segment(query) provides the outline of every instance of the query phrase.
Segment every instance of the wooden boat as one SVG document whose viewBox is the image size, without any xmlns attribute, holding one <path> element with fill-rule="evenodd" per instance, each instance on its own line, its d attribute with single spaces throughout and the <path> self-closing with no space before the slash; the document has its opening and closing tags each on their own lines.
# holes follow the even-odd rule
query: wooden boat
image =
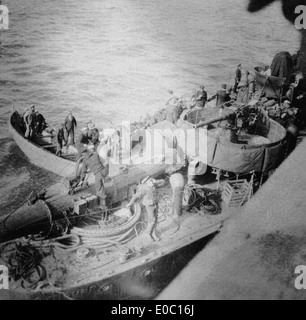
<svg viewBox="0 0 306 320">
<path fill-rule="evenodd" d="M 56 147 L 52 142 L 52 135 L 45 133 L 43 137 L 37 137 L 36 142 L 24 138 L 24 132 L 22 128 L 22 119 L 18 111 L 14 111 L 11 116 L 8 122 L 8 129 L 14 140 L 18 146 L 29 159 L 32 163 L 40 167 L 50 171 L 58 175 L 66 177 L 74 175 L 75 169 L 75 162 L 71 158 L 74 156 L 70 156 L 70 158 L 66 158 L 58 157 L 55 154 Z"/>
<path fill-rule="evenodd" d="M 63 149 L 63 153 L 61 157 L 55 155 L 56 149 L 56 145 L 53 143 L 54 139 L 54 134 L 50 134 L 44 131 L 42 136 L 36 135 L 30 140 L 24 138 L 24 130 L 22 124 L 22 119 L 18 111 L 14 111 L 11 115 L 8 124 L 9 131 L 18 146 L 28 158 L 30 162 L 42 168 L 65 178 L 70 178 L 75 176 L 76 164 L 76 159 L 77 149 L 69 147 L 67 151 Z M 132 172 L 133 174 L 129 176 L 129 179 L 142 179 L 146 176 L 152 173 L 153 175 L 158 166 L 150 166 L 154 159 L 144 159 L 138 154 L 145 148 L 139 145 L 141 141 L 137 141 L 137 148 L 130 150 L 127 155 L 129 158 L 124 161 L 124 155 L 124 151 L 120 150 L 119 152 L 123 153 L 118 155 L 109 161 L 109 172 L 110 177 L 123 175 L 121 174 L 128 166 L 131 170 L 131 164 L 136 163 L 142 165 L 136 169 L 133 167 Z M 137 171 L 141 170 L 144 175 L 138 176 L 140 175 L 133 171 Z M 131 142 L 135 139 L 132 135 Z"/>
</svg>

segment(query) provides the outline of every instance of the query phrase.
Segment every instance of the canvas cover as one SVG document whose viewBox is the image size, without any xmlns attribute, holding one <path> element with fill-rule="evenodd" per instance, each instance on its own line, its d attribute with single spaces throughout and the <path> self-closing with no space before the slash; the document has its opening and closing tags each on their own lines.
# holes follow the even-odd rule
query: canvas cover
<svg viewBox="0 0 306 320">
<path fill-rule="evenodd" d="M 256 129 L 256 134 L 257 134 L 269 139 L 272 143 L 257 145 L 252 145 L 238 144 L 230 142 L 228 138 L 217 133 L 213 129 L 209 129 L 207 133 L 207 146 L 202 146 L 202 148 L 207 148 L 207 163 L 209 166 L 231 172 L 243 174 L 244 173 L 248 173 L 253 171 L 258 172 L 266 172 L 277 167 L 285 155 L 284 140 L 286 135 L 286 131 L 280 124 L 269 118 L 263 113 L 260 118 L 260 122 Z M 201 109 L 202 118 L 199 120 L 199 111 L 195 110 L 192 110 L 187 118 L 197 122 L 205 120 L 205 111 Z M 181 128 L 192 128 L 193 124 L 187 120 L 182 123 Z M 208 111 L 208 117 L 211 117 L 212 110 Z"/>
</svg>

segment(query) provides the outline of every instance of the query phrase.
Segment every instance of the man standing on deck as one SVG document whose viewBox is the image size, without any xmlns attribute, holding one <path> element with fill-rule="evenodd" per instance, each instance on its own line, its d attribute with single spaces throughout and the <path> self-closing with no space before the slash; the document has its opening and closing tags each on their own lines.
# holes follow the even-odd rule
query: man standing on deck
<svg viewBox="0 0 306 320">
<path fill-rule="evenodd" d="M 208 102 L 217 98 L 216 105 L 216 107 L 220 107 L 225 103 L 231 100 L 230 95 L 230 94 L 227 90 L 227 86 L 228 85 L 224 84 L 222 85 L 222 89 L 220 90 L 213 96 L 209 99 L 208 98 Z"/>
<path fill-rule="evenodd" d="M 97 150 L 98 147 L 100 143 L 100 139 L 99 141 L 100 135 L 99 130 L 97 128 L 93 128 L 92 130 L 91 128 L 91 141 L 93 145 L 95 150 Z"/>
<path fill-rule="evenodd" d="M 56 156 L 61 156 L 62 152 L 63 143 L 64 144 L 66 144 L 65 137 L 65 135 L 64 124 L 62 123 L 56 134 L 56 143 L 57 145 Z"/>
<path fill-rule="evenodd" d="M 97 152 L 95 151 L 90 151 L 86 149 L 88 148 L 84 146 L 78 151 L 81 153 L 81 157 L 77 162 L 76 173 L 78 172 L 78 168 L 81 161 L 82 161 L 82 166 L 81 179 L 82 183 L 85 179 L 86 174 L 88 173 L 88 168 L 94 174 L 95 178 L 95 184 L 96 194 L 100 201 L 100 204 L 105 205 L 105 195 L 104 180 L 106 176 L 105 168 L 101 161 Z"/>
<path fill-rule="evenodd" d="M 46 126 L 46 122 L 44 116 L 38 111 L 36 111 L 36 132 L 38 135 L 42 135 L 43 130 L 45 129 L 47 125 Z"/>
<path fill-rule="evenodd" d="M 84 127 L 79 135 L 77 139 L 76 146 L 78 152 L 76 160 L 78 160 L 81 156 L 81 151 L 85 145 L 86 148 L 90 142 L 89 129 L 88 127 Z"/>
<path fill-rule="evenodd" d="M 200 90 L 196 92 L 193 98 L 194 98 L 196 105 L 196 107 L 200 108 L 204 108 L 206 104 L 207 100 L 207 93 L 204 86 L 200 86 Z"/>
<path fill-rule="evenodd" d="M 89 139 L 93 145 L 96 151 L 99 145 L 100 141 L 99 142 L 100 135 L 99 131 L 96 127 L 94 123 L 91 120 L 88 124 L 87 122 L 87 128 L 89 129 L 88 134 Z"/>
<path fill-rule="evenodd" d="M 242 71 L 241 73 L 242 66 L 240 63 L 237 67 L 235 81 L 234 87 L 233 89 L 234 93 L 238 93 L 238 86 L 241 80 L 242 76 Z"/>
<path fill-rule="evenodd" d="M 35 129 L 35 115 L 36 117 L 35 111 L 35 107 L 33 104 L 30 109 L 27 111 L 26 112 L 23 117 L 24 121 L 26 127 L 25 138 L 28 139 L 32 137 Z"/>
<path fill-rule="evenodd" d="M 166 120 L 174 124 L 177 122 L 183 110 L 179 99 L 175 96 L 172 90 L 170 90 L 168 91 L 171 96 L 168 100 L 166 104 L 165 112 L 166 116 Z"/>
<path fill-rule="evenodd" d="M 69 139 L 70 136 L 71 145 L 75 145 L 74 137 L 74 133 L 76 126 L 77 128 L 77 124 L 76 120 L 71 111 L 70 111 L 68 115 L 65 120 L 64 127 L 65 125 L 65 140 L 68 145 Z"/>
<path fill-rule="evenodd" d="M 147 176 L 138 187 L 136 193 L 128 204 L 127 208 L 131 207 L 136 201 L 142 201 L 142 204 L 145 206 L 148 217 L 148 229 L 150 238 L 154 241 L 161 241 L 160 237 L 156 233 L 156 228 L 158 220 L 157 207 L 157 202 L 158 200 L 156 187 L 164 185 L 164 180 L 156 180 Z"/>
</svg>

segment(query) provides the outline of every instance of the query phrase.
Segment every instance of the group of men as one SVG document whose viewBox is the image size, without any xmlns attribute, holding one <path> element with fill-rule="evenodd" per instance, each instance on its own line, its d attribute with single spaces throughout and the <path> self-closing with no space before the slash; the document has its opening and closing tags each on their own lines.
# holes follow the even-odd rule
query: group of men
<svg viewBox="0 0 306 320">
<path fill-rule="evenodd" d="M 77 122 L 71 111 L 70 111 L 66 118 L 65 119 L 64 123 L 62 123 L 57 131 L 56 136 L 57 147 L 56 154 L 57 156 L 61 156 L 62 152 L 62 148 L 65 146 L 67 147 L 70 145 L 75 146 L 75 130 L 77 127 Z"/>
<path fill-rule="evenodd" d="M 76 147 L 78 151 L 77 160 L 81 157 L 81 150 L 84 145 L 92 144 L 94 149 L 96 150 L 100 142 L 98 137 L 100 136 L 99 131 L 92 122 L 89 122 L 85 128 L 83 128 L 75 140 L 75 135 L 77 126 L 77 122 L 71 111 L 70 111 L 65 120 L 60 126 L 57 132 L 56 136 L 57 148 L 56 155 L 61 156 L 62 152 L 62 149 L 65 145 L 68 149 L 69 145 Z"/>
<path fill-rule="evenodd" d="M 200 86 L 200 90 L 195 93 L 194 98 L 197 107 L 204 108 L 206 103 L 216 99 L 216 107 L 220 107 L 232 99 L 231 96 L 233 92 L 236 96 L 238 93 L 239 85 L 242 80 L 242 66 L 243 65 L 239 64 L 236 71 L 235 76 L 235 80 L 233 88 L 229 87 L 226 84 L 222 84 L 221 89 L 217 91 L 217 93 L 208 99 L 207 97 L 207 93 L 204 89 L 204 86 Z M 253 92 L 256 89 L 254 88 L 255 82 L 255 78 L 246 70 L 246 79 L 245 86 Z"/>
<path fill-rule="evenodd" d="M 24 127 L 25 131 L 25 138 L 28 139 L 32 138 L 34 134 L 38 135 L 42 135 L 43 130 L 47 127 L 47 125 L 45 119 L 41 113 L 37 110 L 35 110 L 35 106 L 33 104 L 31 107 L 26 109 L 22 117 Z"/>
<path fill-rule="evenodd" d="M 105 192 L 104 183 L 109 171 L 108 165 L 103 161 L 97 151 L 98 146 L 102 143 L 107 143 L 107 139 L 103 139 L 100 142 L 100 135 L 99 131 L 92 122 L 87 123 L 87 127 L 83 127 L 75 142 L 75 130 L 77 126 L 77 122 L 71 111 L 61 126 L 57 134 L 58 144 L 58 155 L 60 154 L 62 146 L 74 145 L 77 149 L 76 164 L 76 177 L 80 177 L 79 187 L 87 183 L 88 173 L 93 172 L 95 179 L 95 184 L 96 194 L 99 200 L 101 206 L 105 204 Z M 82 163 L 81 170 L 78 169 Z"/>
<path fill-rule="evenodd" d="M 241 84 L 242 80 L 242 65 L 238 64 L 236 72 L 235 77 L 234 87 L 229 87 L 225 84 L 222 84 L 221 88 L 214 95 L 209 98 L 204 86 L 202 84 L 199 88 L 192 96 L 193 106 L 199 108 L 204 108 L 208 102 L 216 99 L 216 107 L 220 107 L 226 103 L 232 100 L 238 93 L 240 86 L 243 86 L 249 91 L 250 95 L 255 92 L 255 78 L 250 72 L 246 71 L 245 79 L 245 83 Z M 179 98 L 175 96 L 172 90 L 169 90 L 170 97 L 166 103 L 167 120 L 173 123 L 179 118 L 175 116 L 179 113 L 179 108 L 180 102 Z"/>
</svg>

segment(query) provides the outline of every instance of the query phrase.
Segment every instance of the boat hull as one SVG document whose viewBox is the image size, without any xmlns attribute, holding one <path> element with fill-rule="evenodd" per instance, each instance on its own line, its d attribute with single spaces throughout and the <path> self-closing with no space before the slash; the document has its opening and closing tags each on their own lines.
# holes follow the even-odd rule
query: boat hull
<svg viewBox="0 0 306 320">
<path fill-rule="evenodd" d="M 136 264 L 131 268 L 123 272 L 83 285 L 72 288 L 52 290 L 45 290 L 25 291 L 11 289 L 0 293 L 0 299 L 19 300 L 113 300 L 143 300 L 154 299 L 178 274 L 189 262 L 197 253 L 201 251 L 214 235 L 218 233 L 218 227 L 209 230 L 209 234 L 204 234 L 201 238 L 187 244 L 173 251 L 146 263 Z"/>
<path fill-rule="evenodd" d="M 75 171 L 75 162 L 57 156 L 51 152 L 41 147 L 29 140 L 25 139 L 23 133 L 21 129 L 21 118 L 18 112 L 14 111 L 9 119 L 8 124 L 9 131 L 17 145 L 28 158 L 31 162 L 37 166 L 52 172 L 56 174 L 64 177 L 68 177 L 73 175 Z"/>
</svg>

